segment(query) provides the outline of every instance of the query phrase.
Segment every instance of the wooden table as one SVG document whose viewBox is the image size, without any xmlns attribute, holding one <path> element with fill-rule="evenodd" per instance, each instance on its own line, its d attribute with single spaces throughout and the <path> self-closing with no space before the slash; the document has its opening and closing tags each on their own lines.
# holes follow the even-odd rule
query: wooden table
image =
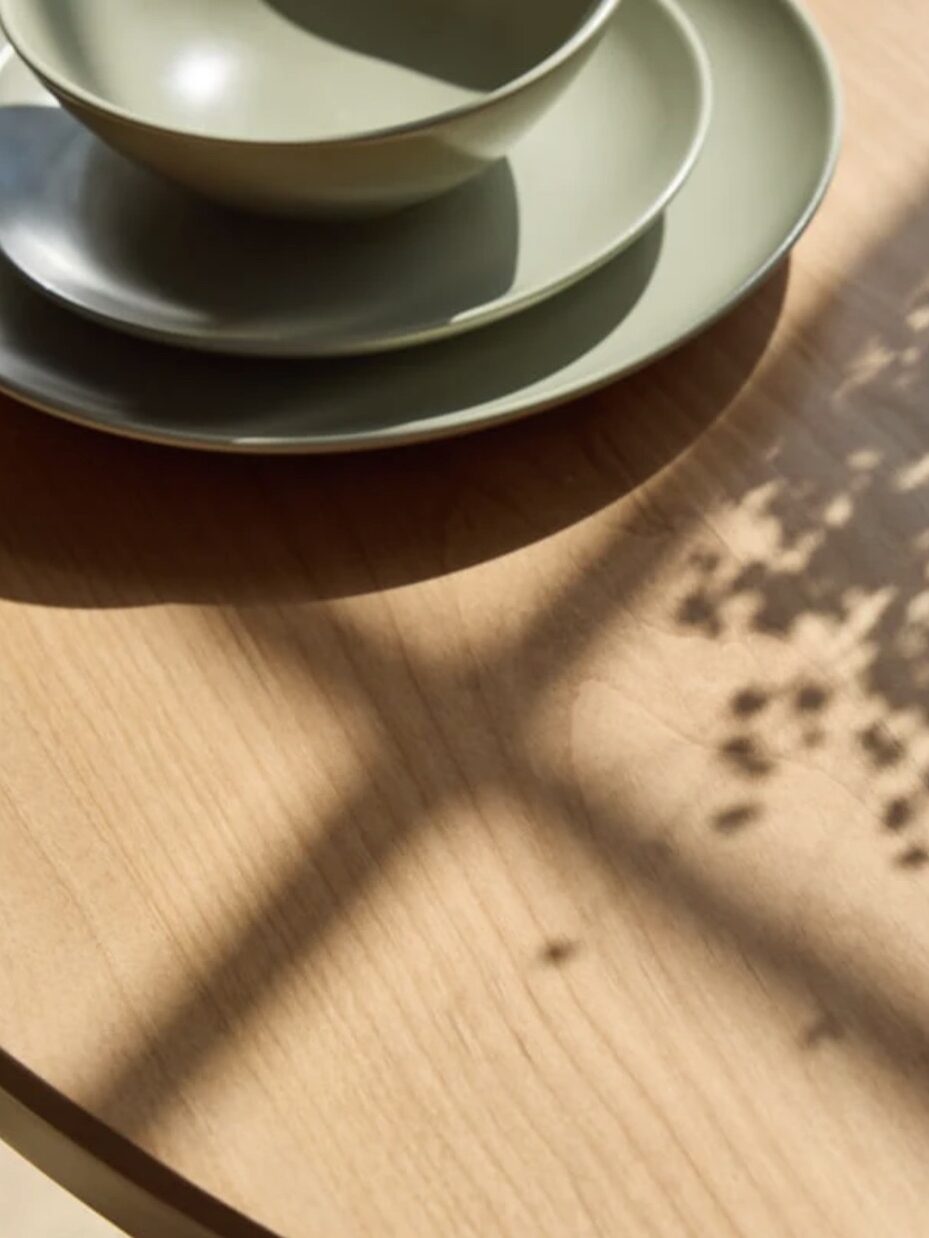
<svg viewBox="0 0 929 1238">
<path fill-rule="evenodd" d="M 0 419 L 0 1037 L 6 1135 L 38 1157 L 50 1131 L 70 1138 L 55 1173 L 137 1233 L 342 1235 L 921 1236 L 929 1232 L 929 113 L 929 21 L 924 0 L 818 0 L 814 7 L 837 51 L 848 94 L 848 138 L 836 188 L 791 263 L 728 320 L 663 364 L 573 408 L 466 441 L 364 458 L 292 461 L 205 458 L 109 441 L 4 402 Z M 194 1220 L 166 1225 L 163 1198 Z M 91 1189 L 89 1150 L 109 1185 Z"/>
</svg>

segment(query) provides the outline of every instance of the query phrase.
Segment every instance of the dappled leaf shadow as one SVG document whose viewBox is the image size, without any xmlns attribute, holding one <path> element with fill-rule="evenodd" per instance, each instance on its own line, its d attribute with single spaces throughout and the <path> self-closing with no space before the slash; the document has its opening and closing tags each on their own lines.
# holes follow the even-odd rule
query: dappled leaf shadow
<svg viewBox="0 0 929 1238">
<path fill-rule="evenodd" d="M 887 315 L 878 334 L 852 341 L 834 400 L 820 414 L 823 441 L 802 450 L 790 439 L 769 435 L 764 479 L 733 498 L 745 512 L 752 540 L 767 547 L 766 553 L 725 560 L 710 545 L 689 556 L 690 579 L 677 604 L 676 621 L 714 641 L 742 634 L 790 641 L 813 624 L 819 639 L 842 652 L 830 681 L 748 683 L 731 694 L 729 716 L 743 727 L 720 743 L 719 757 L 736 775 L 759 784 L 777 776 L 782 763 L 768 752 L 811 752 L 851 744 L 872 772 L 875 819 L 891 836 L 922 829 L 928 802 L 925 776 L 914 766 L 910 747 L 929 732 L 929 461 L 923 420 L 929 389 L 929 269 L 899 274 L 900 316 Z M 847 705 L 852 696 L 865 700 L 872 721 L 850 733 L 832 720 L 838 705 Z M 927 860 L 924 842 L 912 839 L 889 859 L 898 871 L 918 872 Z M 715 829 L 740 820 L 737 810 L 721 807 L 711 819 Z M 765 819 L 760 784 L 750 817 L 754 825 Z M 909 236 L 927 225 L 924 207 L 911 220 Z M 827 334 L 827 314 L 816 329 Z"/>
<path fill-rule="evenodd" d="M 726 808 L 715 814 L 713 821 L 714 826 L 721 834 L 733 834 L 752 824 L 762 815 L 762 811 L 756 803 L 742 803 Z"/>
</svg>

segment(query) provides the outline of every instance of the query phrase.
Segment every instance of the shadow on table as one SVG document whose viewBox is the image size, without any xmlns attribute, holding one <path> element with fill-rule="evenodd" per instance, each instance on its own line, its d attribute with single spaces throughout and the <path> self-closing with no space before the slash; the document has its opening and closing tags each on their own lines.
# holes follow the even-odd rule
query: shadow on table
<svg viewBox="0 0 929 1238">
<path fill-rule="evenodd" d="M 68 426 L 7 400 L 0 417 L 0 596 L 45 606 L 123 607 L 174 601 L 225 604 L 266 603 L 345 597 L 433 578 L 488 560 L 551 535 L 624 496 L 688 448 L 731 401 L 750 375 L 775 326 L 788 282 L 786 265 L 732 315 L 671 357 L 596 395 L 544 416 L 463 439 L 364 455 L 297 458 L 250 458 L 201 455 L 122 441 Z M 659 433 L 653 422 L 659 405 L 664 410 Z"/>
</svg>

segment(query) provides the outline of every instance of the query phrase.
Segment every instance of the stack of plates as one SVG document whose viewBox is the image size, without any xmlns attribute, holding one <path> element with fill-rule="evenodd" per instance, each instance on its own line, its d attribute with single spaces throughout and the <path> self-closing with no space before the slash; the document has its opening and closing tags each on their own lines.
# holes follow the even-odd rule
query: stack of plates
<svg viewBox="0 0 929 1238">
<path fill-rule="evenodd" d="M 456 434 L 549 407 L 615 379 L 682 342 L 744 296 L 790 248 L 814 213 L 833 171 L 838 139 L 838 90 L 822 40 L 792 0 L 624 0 L 593 57 L 540 123 L 485 175 L 435 200 L 380 219 L 329 225 L 249 219 L 200 202 L 114 154 L 61 109 L 8 47 L 0 68 L 0 386 L 37 407 L 99 429 L 167 444 L 238 451 L 303 452 L 376 447 Z"/>
</svg>

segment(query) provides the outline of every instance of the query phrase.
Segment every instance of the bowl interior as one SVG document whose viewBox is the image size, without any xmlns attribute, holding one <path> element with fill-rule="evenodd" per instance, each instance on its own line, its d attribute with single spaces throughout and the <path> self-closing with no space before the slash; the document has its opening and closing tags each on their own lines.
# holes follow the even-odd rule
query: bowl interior
<svg viewBox="0 0 929 1238">
<path fill-rule="evenodd" d="M 279 141 L 323 140 L 419 121 L 490 93 L 532 69 L 567 41 L 597 6 L 597 0 L 58 0 L 7 0 L 6 11 L 14 35 L 30 59 L 62 84 L 150 124 L 231 139 Z"/>
</svg>

